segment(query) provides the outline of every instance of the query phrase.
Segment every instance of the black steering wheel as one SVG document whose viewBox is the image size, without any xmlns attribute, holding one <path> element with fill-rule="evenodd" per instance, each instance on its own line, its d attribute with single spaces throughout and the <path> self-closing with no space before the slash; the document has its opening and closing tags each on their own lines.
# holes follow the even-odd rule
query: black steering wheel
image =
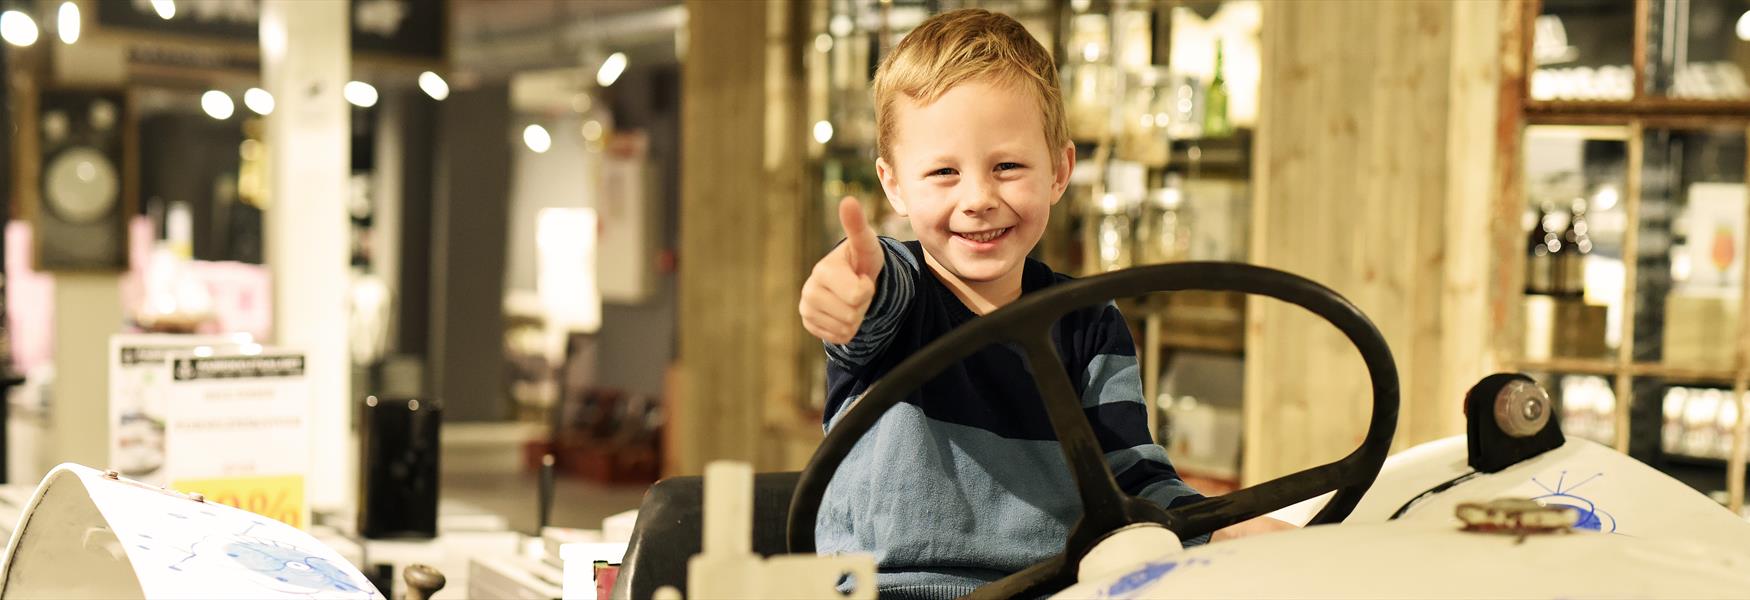
<svg viewBox="0 0 1750 600">
<path fill-rule="evenodd" d="M 790 553 L 814 553 L 817 515 L 828 484 L 851 449 L 885 412 L 948 366 L 995 342 L 1016 342 L 1022 348 L 1079 493 L 1084 513 L 1071 529 L 1064 552 L 974 591 L 969 597 L 1007 598 L 1052 593 L 1074 583 L 1079 562 L 1097 543 L 1117 530 L 1140 524 L 1157 524 L 1187 540 L 1336 490 L 1335 495 L 1308 525 L 1339 522 L 1348 516 L 1376 478 L 1390 448 L 1399 409 L 1399 383 L 1392 355 L 1380 332 L 1358 308 L 1333 291 L 1308 279 L 1274 269 L 1238 263 L 1192 262 L 1139 267 L 1060 284 L 1023 297 L 1004 308 L 960 326 L 900 363 L 843 415 L 822 442 L 801 475 L 790 506 L 787 535 Z M 1360 352 L 1371 378 L 1373 404 L 1369 428 L 1361 446 L 1340 460 L 1171 510 L 1120 491 L 1050 337 L 1050 329 L 1064 314 L 1116 298 L 1180 290 L 1234 291 L 1267 296 L 1305 308 L 1338 328 Z"/>
</svg>

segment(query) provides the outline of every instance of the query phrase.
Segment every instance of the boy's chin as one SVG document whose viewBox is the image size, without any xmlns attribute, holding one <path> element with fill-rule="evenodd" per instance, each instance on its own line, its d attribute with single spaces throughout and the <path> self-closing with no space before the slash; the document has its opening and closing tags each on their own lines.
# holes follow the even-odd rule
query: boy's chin
<svg viewBox="0 0 1750 600">
<path fill-rule="evenodd" d="M 951 266 L 955 275 L 964 282 L 975 284 L 989 283 L 998 281 L 1020 268 L 1019 261 L 1010 261 L 988 260 L 980 260 L 969 263 L 963 262 Z"/>
</svg>

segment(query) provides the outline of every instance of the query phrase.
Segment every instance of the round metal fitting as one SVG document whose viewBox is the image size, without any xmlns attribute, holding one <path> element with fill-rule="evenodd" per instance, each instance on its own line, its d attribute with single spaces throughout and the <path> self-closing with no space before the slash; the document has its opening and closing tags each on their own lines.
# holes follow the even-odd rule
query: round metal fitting
<svg viewBox="0 0 1750 600">
<path fill-rule="evenodd" d="M 1494 408 L 1495 419 L 1501 430 L 1512 437 L 1521 438 L 1533 436 L 1543 429 L 1549 421 L 1552 407 L 1548 394 L 1534 382 L 1522 379 L 1515 379 L 1507 384 L 1497 395 Z"/>
</svg>

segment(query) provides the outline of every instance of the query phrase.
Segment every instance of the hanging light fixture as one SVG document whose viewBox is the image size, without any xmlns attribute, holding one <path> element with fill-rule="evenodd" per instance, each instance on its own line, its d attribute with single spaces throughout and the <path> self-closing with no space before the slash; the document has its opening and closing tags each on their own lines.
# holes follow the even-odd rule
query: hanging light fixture
<svg viewBox="0 0 1750 600">
<path fill-rule="evenodd" d="M 369 108 L 375 105 L 379 98 L 377 90 L 369 84 L 359 81 L 349 81 L 343 88 L 343 96 L 349 103 L 362 108 Z"/>
<path fill-rule="evenodd" d="M 606 58 L 598 71 L 596 81 L 602 87 L 609 87 L 623 74 L 628 64 L 627 56 L 620 52 L 615 52 Z"/>
<path fill-rule="evenodd" d="M 245 106 L 259 115 L 266 116 L 272 113 L 276 106 L 274 97 L 264 89 L 251 87 L 243 94 L 243 101 Z"/>
<path fill-rule="evenodd" d="M 425 71 L 420 74 L 418 78 L 418 84 L 421 90 L 435 100 L 442 101 L 448 97 L 450 90 L 449 86 L 445 80 L 439 75 L 431 71 Z"/>
<path fill-rule="evenodd" d="M 70 0 L 62 2 L 58 10 L 57 21 L 57 33 L 61 41 L 65 44 L 73 44 L 78 40 L 81 34 L 81 17 L 78 5 Z"/>
<path fill-rule="evenodd" d="M 30 16 L 23 12 L 15 10 L 7 10 L 0 14 L 0 38 L 16 46 L 29 46 L 35 43 L 39 36 L 39 31 L 35 22 Z"/>
<path fill-rule="evenodd" d="M 220 120 L 226 120 L 234 114 L 235 108 L 233 100 L 224 92 L 217 90 L 209 90 L 202 95 L 201 100 L 202 109 L 212 118 Z"/>
<path fill-rule="evenodd" d="M 550 149 L 551 145 L 551 138 L 549 133 L 543 126 L 536 124 L 526 126 L 523 132 L 523 139 L 527 147 L 531 150 L 537 153 L 544 153 Z"/>
</svg>

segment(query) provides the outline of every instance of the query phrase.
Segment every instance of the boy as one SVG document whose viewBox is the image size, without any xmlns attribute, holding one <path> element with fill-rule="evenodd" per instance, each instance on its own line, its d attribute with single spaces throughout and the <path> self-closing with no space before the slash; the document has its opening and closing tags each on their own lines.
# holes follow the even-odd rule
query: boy
<svg viewBox="0 0 1750 600">
<path fill-rule="evenodd" d="M 971 8 L 934 16 L 905 37 L 880 66 L 874 82 L 878 136 L 877 173 L 893 210 L 908 219 L 919 241 L 903 243 L 873 235 L 856 201 L 846 198 L 839 207 L 848 240 L 818 262 L 802 290 L 799 312 L 807 330 L 824 341 L 829 358 L 827 427 L 898 362 L 956 326 L 1066 278 L 1028 256 L 1042 235 L 1051 209 L 1067 188 L 1075 159 L 1052 58 L 1015 20 Z M 1069 529 L 1081 512 L 1079 500 L 1027 367 L 1016 350 L 992 345 L 950 367 L 886 414 L 848 456 L 823 500 L 816 536 L 820 553 L 871 552 L 877 557 L 883 596 L 953 597 L 1061 552 Z M 1121 489 L 1169 508 L 1203 499 L 1176 474 L 1147 430 L 1134 347 L 1122 315 L 1111 304 L 1070 313 L 1059 322 L 1053 338 Z M 1221 537 L 1286 526 L 1266 520 L 1229 528 Z"/>
</svg>

